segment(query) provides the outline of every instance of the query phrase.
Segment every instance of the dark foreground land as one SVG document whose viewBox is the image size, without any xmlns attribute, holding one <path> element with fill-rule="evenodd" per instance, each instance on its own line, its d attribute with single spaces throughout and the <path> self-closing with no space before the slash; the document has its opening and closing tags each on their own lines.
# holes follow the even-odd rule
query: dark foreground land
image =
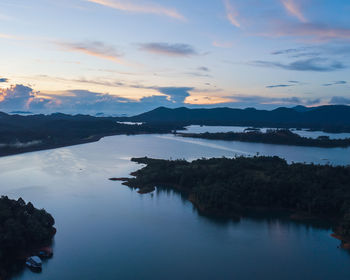
<svg viewBox="0 0 350 280">
<path fill-rule="evenodd" d="M 176 133 L 177 136 L 215 140 L 236 141 L 247 142 L 264 143 L 268 144 L 291 145 L 298 146 L 321 147 L 325 148 L 344 147 L 344 148 L 350 146 L 350 138 L 342 139 L 331 139 L 325 136 L 321 136 L 315 139 L 311 138 L 303 137 L 297 134 L 292 132 L 288 129 L 279 129 L 275 130 L 271 129 L 264 132 L 256 131 L 256 130 L 245 132 L 238 132 L 200 133 Z"/>
<path fill-rule="evenodd" d="M 92 142 L 97 141 L 103 137 L 107 136 L 124 134 L 125 135 L 160 133 L 169 133 L 174 129 L 181 129 L 181 126 L 164 124 L 146 124 L 134 125 L 118 123 L 116 119 L 106 117 L 102 118 L 85 115 L 68 115 L 64 114 L 40 115 L 23 116 L 17 115 L 10 115 L 0 112 L 0 156 L 61 147 Z"/>
<path fill-rule="evenodd" d="M 10 275 L 23 267 L 24 263 L 25 257 L 29 256 L 41 247 L 49 245 L 56 231 L 53 226 L 55 221 L 51 215 L 41 208 L 41 210 L 37 209 L 30 203 L 25 203 L 23 199 L 12 200 L 5 196 L 0 197 L 0 279 L 7 279 Z"/>
<path fill-rule="evenodd" d="M 132 161 L 147 165 L 143 168 L 131 174 L 136 177 L 127 179 L 121 178 L 126 186 L 139 189 L 140 193 L 152 192 L 156 187 L 170 188 L 181 192 L 204 214 L 238 218 L 252 212 L 277 211 L 289 213 L 291 217 L 310 221 L 316 219 L 329 222 L 333 225 L 334 233 L 342 242 L 343 247 L 349 246 L 350 238 L 350 167 L 335 167 L 328 165 L 303 164 L 299 163 L 289 164 L 283 159 L 276 157 L 254 157 L 250 158 L 240 157 L 234 159 L 222 158 L 202 159 L 189 162 L 182 160 L 166 160 L 146 158 L 133 158 Z"/>
</svg>

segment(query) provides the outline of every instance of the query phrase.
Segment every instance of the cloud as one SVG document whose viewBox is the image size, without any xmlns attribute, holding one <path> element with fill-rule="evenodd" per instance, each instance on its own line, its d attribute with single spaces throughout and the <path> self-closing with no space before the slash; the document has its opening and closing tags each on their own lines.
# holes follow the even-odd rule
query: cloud
<svg viewBox="0 0 350 280">
<path fill-rule="evenodd" d="M 303 105 L 308 106 L 321 104 L 322 100 L 318 98 L 312 99 L 302 98 L 293 96 L 291 97 L 272 97 L 256 96 L 235 95 L 231 96 L 226 96 L 234 101 L 230 105 L 234 107 L 238 105 L 238 103 L 240 107 L 249 107 L 253 106 L 256 107 L 260 107 L 265 106 L 270 108 L 274 108 L 277 106 L 288 106 Z"/>
<path fill-rule="evenodd" d="M 330 104 L 337 105 L 350 105 L 350 98 L 347 98 L 339 96 L 334 96 L 334 98 L 333 96 L 329 102 Z"/>
<path fill-rule="evenodd" d="M 86 0 L 87 2 L 91 2 L 111 8 L 118 10 L 135 13 L 150 14 L 165 16 L 179 20 L 185 21 L 185 17 L 176 10 L 176 9 L 164 7 L 153 3 L 149 3 L 139 4 L 134 1 L 126 0 Z"/>
<path fill-rule="evenodd" d="M 190 95 L 189 91 L 193 89 L 188 87 L 146 87 L 140 86 L 140 88 L 158 91 L 159 95 L 146 96 L 138 100 L 126 98 L 117 95 L 113 95 L 106 93 L 102 93 L 79 89 L 62 91 L 55 93 L 36 92 L 30 87 L 22 85 L 16 85 L 6 89 L 0 89 L 0 109 L 9 112 L 17 110 L 29 110 L 33 112 L 40 112 L 47 113 L 59 111 L 69 113 L 83 113 L 94 114 L 100 112 L 119 114 L 125 113 L 129 114 L 138 113 L 153 109 L 160 106 L 174 107 L 183 106 L 185 99 Z"/>
<path fill-rule="evenodd" d="M 13 110 L 22 109 L 27 109 L 33 106 L 37 108 L 43 106 L 51 100 L 46 100 L 37 97 L 38 92 L 34 92 L 32 88 L 22 85 L 15 85 L 5 89 L 0 89 L 0 108 L 3 109 Z"/>
<path fill-rule="evenodd" d="M 347 67 L 340 62 L 333 60 L 326 59 L 320 58 L 310 58 L 312 59 L 299 60 L 289 63 L 285 64 L 285 63 L 266 61 L 254 61 L 252 64 L 256 66 L 275 68 L 278 68 L 286 70 L 303 71 L 329 72 L 344 69 Z"/>
<path fill-rule="evenodd" d="M 199 72 L 200 71 L 209 72 L 210 70 L 210 69 L 204 66 L 200 67 L 198 67 Z"/>
<path fill-rule="evenodd" d="M 287 49 L 275 51 L 270 54 L 275 55 L 288 54 L 292 54 L 291 53 L 293 54 L 296 53 L 300 51 L 300 49 L 295 48 L 293 49 Z"/>
<path fill-rule="evenodd" d="M 230 1 L 231 0 L 224 0 L 224 3 L 226 11 L 226 16 L 230 23 L 236 27 L 239 28 L 241 27 L 241 25 L 238 19 L 239 14 L 238 13 L 236 9 L 233 6 Z"/>
<path fill-rule="evenodd" d="M 125 63 L 121 60 L 122 55 L 116 51 L 116 50 L 113 46 L 109 46 L 103 43 L 98 41 L 93 41 L 91 42 L 87 41 L 89 42 L 73 43 L 67 43 L 61 42 L 55 43 L 62 48 L 67 51 L 73 52 L 77 52 L 96 57 L 112 61 L 120 64 L 124 64 Z"/>
<path fill-rule="evenodd" d="M 291 58 L 300 58 L 305 57 L 312 58 L 329 57 L 327 58 L 333 57 L 337 57 L 342 59 L 346 56 L 350 56 L 350 47 L 348 43 L 344 42 L 338 42 L 336 43 L 332 43 L 320 44 L 313 46 L 308 46 L 296 48 L 293 48 L 278 50 L 271 52 L 272 55 L 285 56 Z"/>
<path fill-rule="evenodd" d="M 293 16 L 294 16 L 300 20 L 298 21 L 305 22 L 303 23 L 307 22 L 307 20 L 303 14 L 300 8 L 300 5 L 294 0 L 281 0 L 281 2 L 286 10 L 287 10 L 287 12 Z"/>
<path fill-rule="evenodd" d="M 6 78 L 0 78 L 0 83 L 4 83 L 8 82 L 8 79 Z"/>
<path fill-rule="evenodd" d="M 281 50 L 275 51 L 270 54 L 275 55 L 286 55 L 289 57 L 295 58 L 304 57 L 317 57 L 321 55 L 322 53 L 320 49 L 318 50 L 314 49 L 311 47 L 301 47 L 303 48 L 298 48 Z"/>
<path fill-rule="evenodd" d="M 279 84 L 277 85 L 270 85 L 265 87 L 268 88 L 281 88 L 290 87 L 294 85 L 280 84 Z"/>
<path fill-rule="evenodd" d="M 29 110 L 36 113 L 50 113 L 55 112 L 95 114 L 101 112 L 108 114 L 118 115 L 125 114 L 134 114 L 144 112 L 160 106 L 164 106 L 174 108 L 185 105 L 192 108 L 208 107 L 207 108 L 217 107 L 219 103 L 223 106 L 239 108 L 253 107 L 271 109 L 281 106 L 288 106 L 303 105 L 308 106 L 328 103 L 318 98 L 311 99 L 293 96 L 289 97 L 274 97 L 235 95 L 220 97 L 222 101 L 215 104 L 213 102 L 212 96 L 201 97 L 202 102 L 191 103 L 187 101 L 191 91 L 195 93 L 196 89 L 189 87 L 150 87 L 149 89 L 155 90 L 164 95 L 155 95 L 142 97 L 140 100 L 131 99 L 105 93 L 94 92 L 80 89 L 72 90 L 68 90 L 56 93 L 48 93 L 38 92 L 27 86 L 21 85 L 16 85 L 6 89 L 0 90 L 0 109 L 9 112 L 16 110 Z M 350 99 L 340 96 L 335 96 L 329 101 L 327 100 L 329 104 L 350 104 Z M 212 100 L 208 103 L 203 102 L 205 99 Z"/>
<path fill-rule="evenodd" d="M 212 77 L 211 75 L 201 72 L 185 72 L 186 75 L 197 77 L 207 78 Z"/>
<path fill-rule="evenodd" d="M 190 96 L 189 90 L 190 91 L 194 89 L 195 88 L 185 87 L 160 87 L 156 88 L 159 92 L 169 96 L 171 101 L 175 103 L 184 103 L 185 99 Z"/>
<path fill-rule="evenodd" d="M 218 40 L 214 41 L 213 40 L 212 45 L 219 48 L 233 48 L 231 47 L 235 44 L 233 42 L 229 42 L 217 41 Z"/>
<path fill-rule="evenodd" d="M 0 39 L 4 39 L 19 40 L 23 40 L 23 38 L 21 37 L 9 34 L 0 33 Z"/>
<path fill-rule="evenodd" d="M 345 81 L 336 81 L 334 82 L 328 83 L 321 85 L 324 86 L 328 86 L 339 85 L 343 85 L 348 83 Z"/>
<path fill-rule="evenodd" d="M 198 54 L 195 49 L 191 46 L 187 44 L 176 44 L 162 43 L 152 42 L 154 43 L 150 43 L 140 44 L 142 50 L 152 53 L 157 54 L 171 56 L 187 56 L 196 55 Z"/>
<path fill-rule="evenodd" d="M 285 21 L 274 21 L 273 24 L 272 30 L 258 34 L 256 34 L 261 36 L 276 37 L 289 37 L 304 38 L 305 41 L 313 42 L 317 42 L 317 43 L 326 41 L 337 40 L 335 39 L 350 40 L 350 28 L 346 27 L 332 26 L 328 24 L 320 23 L 292 23 Z"/>
</svg>

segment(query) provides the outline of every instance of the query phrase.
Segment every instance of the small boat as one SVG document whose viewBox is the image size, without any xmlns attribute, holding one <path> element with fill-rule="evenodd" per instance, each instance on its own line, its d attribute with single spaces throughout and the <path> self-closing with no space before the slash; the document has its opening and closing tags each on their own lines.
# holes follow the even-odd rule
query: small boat
<svg viewBox="0 0 350 280">
<path fill-rule="evenodd" d="M 53 256 L 53 251 L 51 247 L 43 247 L 43 249 L 42 247 L 38 253 L 38 255 L 41 259 L 45 259 L 50 258 Z"/>
<path fill-rule="evenodd" d="M 34 270 L 37 271 L 41 271 L 42 266 L 42 262 L 40 258 L 37 256 L 31 256 L 26 259 L 26 264 L 29 268 Z"/>
</svg>

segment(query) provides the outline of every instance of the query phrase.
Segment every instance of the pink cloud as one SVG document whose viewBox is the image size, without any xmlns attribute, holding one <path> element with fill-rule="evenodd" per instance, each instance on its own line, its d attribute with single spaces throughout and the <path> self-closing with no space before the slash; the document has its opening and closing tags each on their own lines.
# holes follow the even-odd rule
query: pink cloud
<svg viewBox="0 0 350 280">
<path fill-rule="evenodd" d="M 233 6 L 229 0 L 224 0 L 224 3 L 226 11 L 226 16 L 230 23 L 235 26 L 239 28 L 241 25 L 238 19 L 239 14 L 238 13 L 236 9 Z"/>
<path fill-rule="evenodd" d="M 118 10 L 137 13 L 151 14 L 167 16 L 168 17 L 184 21 L 186 18 L 175 9 L 169 8 L 155 4 L 151 3 L 138 4 L 128 0 L 86 0 L 86 1 L 94 3 Z"/>
<path fill-rule="evenodd" d="M 288 13 L 297 18 L 302 22 L 307 22 L 307 20 L 303 14 L 301 10 L 300 5 L 294 0 L 281 0 L 281 2 Z"/>
</svg>

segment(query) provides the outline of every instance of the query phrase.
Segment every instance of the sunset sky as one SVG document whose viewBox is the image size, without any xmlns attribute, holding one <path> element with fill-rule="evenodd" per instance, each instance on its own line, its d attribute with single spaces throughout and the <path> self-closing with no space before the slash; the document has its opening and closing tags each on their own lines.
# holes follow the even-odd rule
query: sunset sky
<svg viewBox="0 0 350 280">
<path fill-rule="evenodd" d="M 312 106 L 326 104 L 350 104 L 350 1 L 344 0 L 160 0 L 0 0 L 0 110 L 8 112 L 16 110 L 39 112 L 97 113 L 130 114 L 142 112 L 159 106 L 178 107 L 182 106 L 199 107 L 209 107 L 216 106 L 270 108 L 299 105 Z"/>
</svg>

